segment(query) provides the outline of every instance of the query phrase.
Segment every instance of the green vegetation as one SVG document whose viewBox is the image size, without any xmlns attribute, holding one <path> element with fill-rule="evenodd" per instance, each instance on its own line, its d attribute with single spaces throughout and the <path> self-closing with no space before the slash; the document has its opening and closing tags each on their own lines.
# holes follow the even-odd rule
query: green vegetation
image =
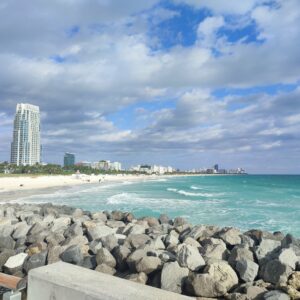
<svg viewBox="0 0 300 300">
<path fill-rule="evenodd" d="M 70 175 L 75 173 L 78 171 L 83 174 L 87 174 L 88 175 L 93 174 L 97 175 L 102 174 L 109 174 L 128 173 L 132 172 L 116 171 L 107 171 L 94 169 L 90 167 L 84 166 L 74 166 L 62 167 L 56 164 L 49 164 L 45 165 L 37 164 L 33 166 L 17 166 L 6 162 L 4 163 L 0 163 L 0 176 L 6 176 L 29 175 Z"/>
</svg>

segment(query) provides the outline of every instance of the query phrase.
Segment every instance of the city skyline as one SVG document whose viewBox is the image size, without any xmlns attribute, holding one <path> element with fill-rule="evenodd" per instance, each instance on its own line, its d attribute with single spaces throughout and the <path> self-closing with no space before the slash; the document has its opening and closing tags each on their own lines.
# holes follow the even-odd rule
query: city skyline
<svg viewBox="0 0 300 300">
<path fill-rule="evenodd" d="M 140 163 L 170 165 L 182 169 L 211 166 L 218 161 L 225 168 L 243 167 L 250 173 L 299 173 L 300 133 L 300 48 L 298 41 L 300 37 L 300 3 L 296 0 L 278 0 L 272 1 L 254 0 L 225 2 L 221 1 L 176 0 L 162 1 L 101 1 L 73 2 L 59 1 L 43 4 L 33 0 L 22 3 L 14 1 L 5 1 L 0 6 L 0 63 L 0 161 L 9 161 L 15 105 L 19 102 L 27 102 L 41 107 L 43 158 L 46 162 L 62 163 L 63 152 L 75 152 L 78 160 L 95 161 L 99 158 L 125 162 L 126 167 Z"/>
</svg>

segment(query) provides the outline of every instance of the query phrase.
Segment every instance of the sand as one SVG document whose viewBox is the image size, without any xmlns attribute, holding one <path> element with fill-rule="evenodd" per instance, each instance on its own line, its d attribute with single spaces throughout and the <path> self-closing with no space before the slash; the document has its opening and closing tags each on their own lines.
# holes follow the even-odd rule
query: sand
<svg viewBox="0 0 300 300">
<path fill-rule="evenodd" d="M 157 175 L 131 175 L 127 174 L 109 175 L 93 175 L 75 174 L 66 176 L 62 175 L 42 176 L 31 176 L 4 177 L 0 177 L 0 196 L 5 193 L 6 194 L 10 192 L 17 192 L 33 190 L 39 190 L 43 189 L 63 187 L 67 187 L 84 184 L 93 184 L 97 183 L 101 184 L 106 183 L 128 181 L 126 180 L 135 181 L 144 181 L 144 180 L 157 178 Z"/>
</svg>

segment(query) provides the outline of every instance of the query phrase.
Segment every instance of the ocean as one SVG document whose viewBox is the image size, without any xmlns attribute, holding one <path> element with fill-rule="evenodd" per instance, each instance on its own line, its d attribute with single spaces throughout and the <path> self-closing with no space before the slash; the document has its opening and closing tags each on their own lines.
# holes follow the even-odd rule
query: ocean
<svg viewBox="0 0 300 300">
<path fill-rule="evenodd" d="M 300 176 L 286 175 L 239 175 L 228 176 L 189 176 L 160 178 L 141 182 L 133 182 L 125 181 L 119 184 L 93 185 L 78 186 L 40 195 L 30 196 L 17 200 L 21 202 L 51 202 L 55 204 L 65 204 L 92 211 L 103 210 L 119 210 L 133 212 L 137 217 L 148 216 L 158 216 L 163 213 L 171 217 L 182 216 L 193 224 L 207 224 L 223 226 L 233 226 L 245 230 L 256 228 L 269 231 L 280 231 L 300 237 Z"/>
</svg>

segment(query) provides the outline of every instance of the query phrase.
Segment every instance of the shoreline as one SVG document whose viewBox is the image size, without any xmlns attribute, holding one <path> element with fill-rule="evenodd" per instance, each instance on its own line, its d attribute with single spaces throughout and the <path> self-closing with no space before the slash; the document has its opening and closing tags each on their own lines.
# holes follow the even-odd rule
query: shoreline
<svg viewBox="0 0 300 300">
<path fill-rule="evenodd" d="M 99 184 L 103 186 L 107 184 L 116 184 L 128 181 L 137 182 L 160 179 L 167 177 L 163 175 L 131 175 L 127 174 L 109 175 L 108 174 L 102 175 L 88 175 L 82 174 L 78 175 L 74 174 L 75 175 L 56 175 L 46 176 L 48 175 L 34 176 L 0 177 L 0 203 L 8 201 L 17 200 L 18 198 L 42 194 L 50 193 L 78 186 L 87 186 Z"/>
</svg>

